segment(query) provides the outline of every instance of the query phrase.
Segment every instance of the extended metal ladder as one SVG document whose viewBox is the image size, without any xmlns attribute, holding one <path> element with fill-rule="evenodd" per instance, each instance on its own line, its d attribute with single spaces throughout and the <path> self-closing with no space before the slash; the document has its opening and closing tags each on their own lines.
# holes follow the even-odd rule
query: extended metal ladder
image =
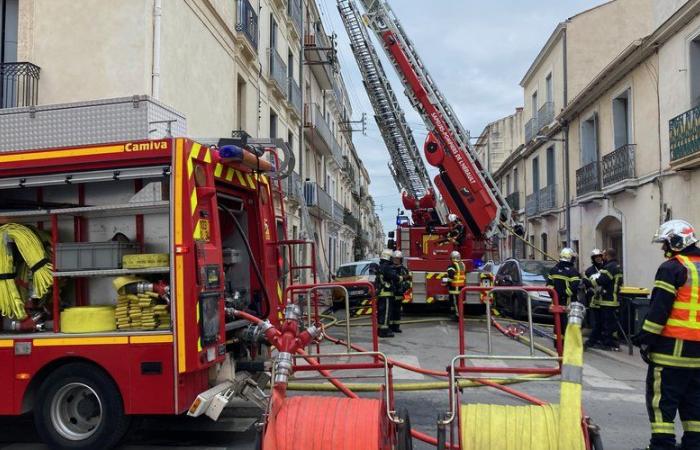
<svg viewBox="0 0 700 450">
<path fill-rule="evenodd" d="M 366 12 L 366 24 L 372 29 L 383 46 L 405 88 L 405 92 L 415 109 L 421 116 L 428 130 L 434 130 L 433 122 L 414 92 L 406 77 L 405 69 L 399 66 L 384 42 L 384 35 L 389 31 L 406 56 L 410 64 L 410 68 L 416 75 L 430 102 L 440 113 L 445 123 L 472 165 L 477 171 L 485 185 L 489 188 L 489 193 L 501 209 L 501 216 L 511 218 L 510 207 L 500 192 L 488 171 L 482 166 L 476 153 L 470 144 L 470 136 L 445 98 L 437 87 L 400 23 L 397 17 L 386 0 L 360 0 Z"/>
<path fill-rule="evenodd" d="M 337 5 L 350 40 L 352 50 L 363 78 L 363 82 L 375 113 L 375 119 L 391 157 L 389 168 L 399 190 L 404 190 L 413 197 L 420 198 L 433 186 L 414 139 L 412 132 L 405 119 L 403 111 L 389 82 L 367 31 L 361 21 L 361 15 L 354 0 L 338 0 Z"/>
</svg>

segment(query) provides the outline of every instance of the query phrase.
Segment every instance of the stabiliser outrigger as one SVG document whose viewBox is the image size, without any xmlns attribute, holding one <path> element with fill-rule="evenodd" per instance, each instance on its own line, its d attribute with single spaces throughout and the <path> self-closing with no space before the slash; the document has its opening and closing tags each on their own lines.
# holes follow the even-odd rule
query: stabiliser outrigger
<svg viewBox="0 0 700 450">
<path fill-rule="evenodd" d="M 459 353 L 448 362 L 447 371 L 423 369 L 392 360 L 380 351 L 377 333 L 376 299 L 374 287 L 367 282 L 297 285 L 288 287 L 285 293 L 287 303 L 280 328 L 242 311 L 235 311 L 236 317 L 253 322 L 278 352 L 273 358 L 271 395 L 261 426 L 260 448 L 277 450 L 302 448 L 383 450 L 412 448 L 412 437 L 444 449 L 602 450 L 598 429 L 583 412 L 581 406 L 582 349 L 581 326 L 585 310 L 582 304 L 574 302 L 568 308 L 559 305 L 556 292 L 547 287 L 465 287 L 461 293 L 458 341 Z M 495 290 L 546 291 L 552 296 L 552 312 L 555 317 L 569 311 L 566 345 L 562 345 L 562 334 L 555 319 L 556 352 L 535 343 L 531 333 L 529 340 L 512 334 L 487 313 L 487 354 L 466 353 L 465 322 L 463 312 L 466 294 L 471 291 L 490 293 Z M 449 401 L 446 413 L 440 415 L 437 422 L 437 438 L 411 429 L 408 410 L 397 408 L 392 370 L 395 366 L 433 376 L 447 378 Z M 366 286 L 372 299 L 372 351 L 351 344 L 349 331 L 344 341 L 331 336 L 321 320 L 318 290 L 345 289 Z M 347 397 L 302 395 L 288 396 L 289 383 L 294 374 L 314 371 Z M 530 404 L 525 406 L 512 406 L 481 404 L 461 404 L 461 390 L 468 384 L 495 388 Z M 505 385 L 512 382 L 535 381 L 556 381 L 555 375 L 561 383 L 560 403 L 552 404 Z M 527 355 L 494 355 L 492 349 L 492 326 L 508 337 L 521 339 L 529 345 Z M 342 382 L 341 378 L 377 378 L 382 379 L 377 389 L 380 394 L 378 399 L 361 398 Z M 466 365 L 465 361 L 494 360 L 519 361 L 518 367 L 494 367 L 490 365 Z M 345 352 L 322 353 L 320 343 L 324 339 L 347 348 Z M 331 372 L 353 370 L 352 376 L 342 377 Z M 528 305 L 528 326 L 533 327 L 532 311 Z M 494 374 L 513 375 L 508 378 L 494 378 Z M 535 355 L 536 350 L 546 352 L 545 356 Z M 306 382 L 314 378 L 302 377 Z M 380 375 L 367 375 L 371 371 Z"/>
</svg>

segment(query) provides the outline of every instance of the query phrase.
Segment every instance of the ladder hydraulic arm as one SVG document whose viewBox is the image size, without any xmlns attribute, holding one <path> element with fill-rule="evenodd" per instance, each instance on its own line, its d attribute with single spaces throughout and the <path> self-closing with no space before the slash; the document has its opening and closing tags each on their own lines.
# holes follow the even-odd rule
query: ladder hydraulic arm
<svg viewBox="0 0 700 450">
<path fill-rule="evenodd" d="M 430 131 L 424 146 L 425 155 L 428 162 L 439 169 L 439 174 L 434 181 L 450 211 L 458 215 L 468 227 L 474 238 L 487 238 L 499 232 L 501 222 L 511 222 L 511 210 L 488 172 L 481 164 L 469 141 L 469 135 L 431 77 L 391 8 L 385 0 L 360 0 L 366 12 L 366 24 L 373 30 L 404 85 L 406 94 Z"/>
</svg>

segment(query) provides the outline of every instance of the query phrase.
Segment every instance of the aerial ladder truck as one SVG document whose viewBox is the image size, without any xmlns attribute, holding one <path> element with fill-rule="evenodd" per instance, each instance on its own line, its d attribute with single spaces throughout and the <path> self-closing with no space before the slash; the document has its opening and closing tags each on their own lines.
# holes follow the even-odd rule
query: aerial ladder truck
<svg viewBox="0 0 700 450">
<path fill-rule="evenodd" d="M 338 0 L 338 8 L 350 40 L 352 50 L 363 78 L 363 82 L 375 113 L 375 118 L 390 155 L 389 167 L 398 187 L 402 192 L 403 205 L 411 214 L 411 221 L 398 217 L 394 245 L 402 251 L 409 269 L 413 275 L 413 303 L 431 303 L 448 300 L 447 289 L 442 282 L 450 253 L 457 249 L 465 260 L 468 270 L 485 255 L 490 238 L 501 232 L 501 223 L 510 221 L 511 211 L 490 175 L 482 165 L 469 141 L 469 135 L 431 77 L 395 15 L 386 1 L 360 0 L 366 12 L 364 17 L 354 0 Z M 423 160 L 419 153 L 411 132 L 370 37 L 368 27 L 374 32 L 404 85 L 405 92 L 429 131 L 424 147 L 425 159 L 439 171 L 434 181 L 442 200 L 435 193 Z M 445 214 L 441 212 L 443 205 L 466 227 L 463 239 L 449 240 L 445 238 L 449 230 L 445 225 Z M 478 275 L 472 271 L 467 282 L 478 283 Z"/>
</svg>

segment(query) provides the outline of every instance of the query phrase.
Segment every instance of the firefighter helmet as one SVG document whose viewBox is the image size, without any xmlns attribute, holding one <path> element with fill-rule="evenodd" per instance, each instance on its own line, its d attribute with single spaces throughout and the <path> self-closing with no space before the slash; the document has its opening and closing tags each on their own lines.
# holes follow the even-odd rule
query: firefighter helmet
<svg viewBox="0 0 700 450">
<path fill-rule="evenodd" d="M 452 213 L 448 215 L 448 222 L 453 223 L 451 222 L 456 222 L 457 220 L 458 219 L 456 214 Z"/>
<path fill-rule="evenodd" d="M 401 251 L 399 250 L 395 250 L 392 255 L 393 258 L 398 260 L 402 260 L 403 259 L 403 255 Z"/>
<path fill-rule="evenodd" d="M 450 255 L 450 259 L 453 261 L 460 261 L 461 259 L 461 255 L 458 251 L 454 250 L 456 251 L 452 251 Z"/>
<path fill-rule="evenodd" d="M 389 261 L 392 257 L 393 253 L 392 250 L 388 249 L 384 249 L 381 253 L 380 258 L 380 260 L 384 260 Z"/>
<path fill-rule="evenodd" d="M 652 240 L 653 243 L 666 243 L 671 251 L 675 251 L 678 252 L 698 242 L 694 228 L 690 223 L 684 220 L 670 220 L 661 225 L 655 234 Z"/>
<path fill-rule="evenodd" d="M 591 252 L 591 260 L 593 260 L 597 257 L 602 257 L 603 255 L 603 251 L 597 248 L 594 248 Z"/>
<path fill-rule="evenodd" d="M 560 252 L 559 259 L 560 261 L 569 262 L 573 262 L 573 261 L 577 256 L 576 252 L 571 248 L 567 247 L 564 247 Z"/>
</svg>

